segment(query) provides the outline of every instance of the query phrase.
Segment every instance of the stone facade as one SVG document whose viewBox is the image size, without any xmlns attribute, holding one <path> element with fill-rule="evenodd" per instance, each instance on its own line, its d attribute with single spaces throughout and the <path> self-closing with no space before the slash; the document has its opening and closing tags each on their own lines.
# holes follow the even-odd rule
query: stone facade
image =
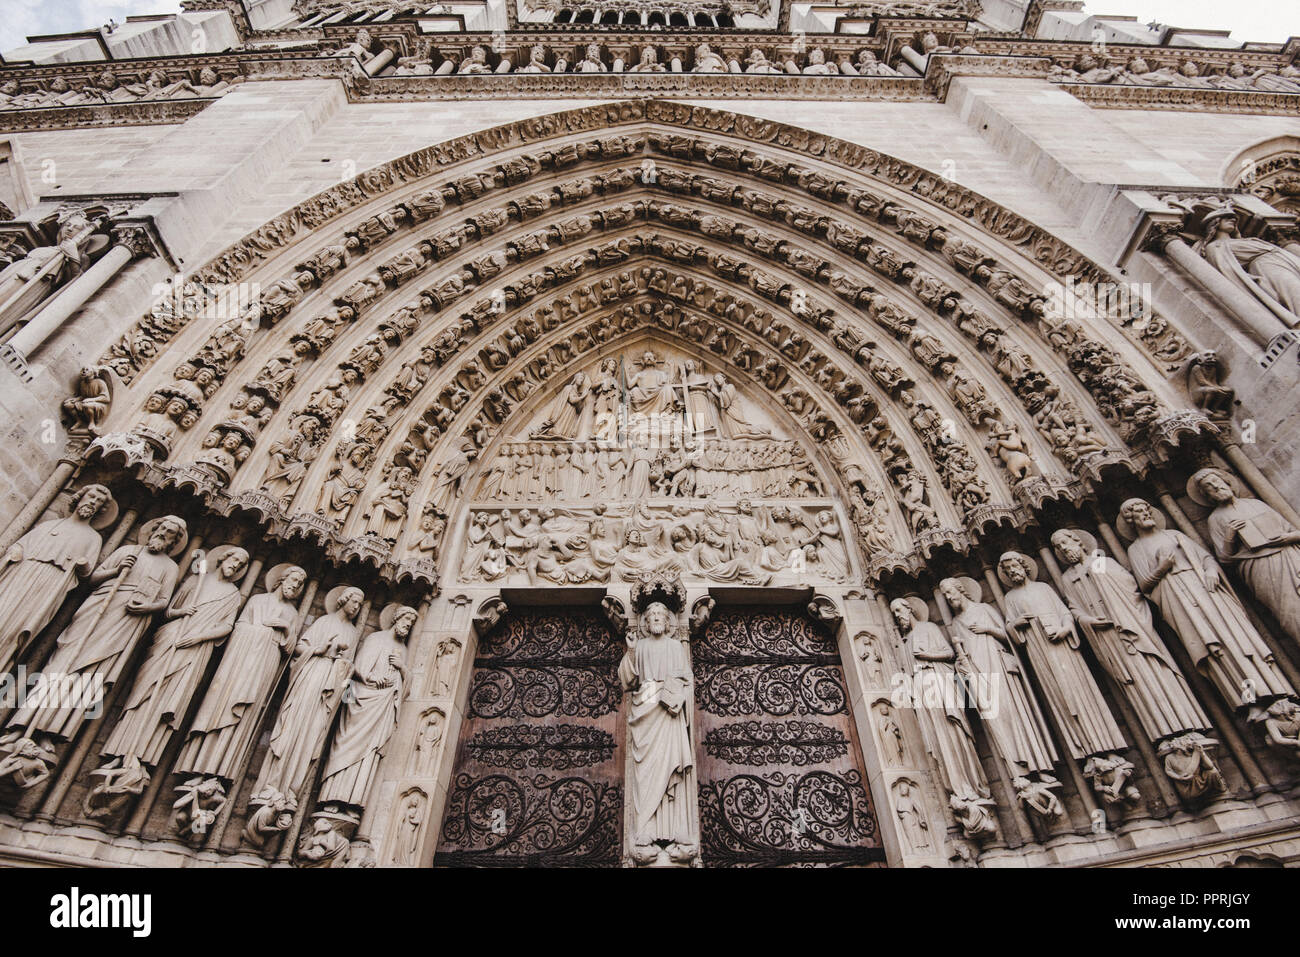
<svg viewBox="0 0 1300 957">
<path fill-rule="evenodd" d="M 0 732 L 0 860 L 17 864 L 771 866 L 1247 866 L 1300 860 L 1300 596 L 1298 443 L 1300 76 L 1296 42 L 1227 48 L 1221 36 L 1088 17 L 1075 2 L 674 3 L 492 1 L 440 13 L 395 4 L 220 0 L 97 33 L 40 39 L 6 55 L 0 78 L 1 169 L 0 402 L 4 410 L 0 662 L 9 671 Z"/>
</svg>

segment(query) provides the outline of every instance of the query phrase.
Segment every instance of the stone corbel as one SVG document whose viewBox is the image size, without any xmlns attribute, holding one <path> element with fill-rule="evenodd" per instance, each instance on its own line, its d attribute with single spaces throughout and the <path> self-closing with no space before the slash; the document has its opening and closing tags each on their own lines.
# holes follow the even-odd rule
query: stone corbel
<svg viewBox="0 0 1300 957">
<path fill-rule="evenodd" d="M 708 627 L 716 602 L 713 597 L 706 595 L 696 600 L 692 607 L 689 620 L 689 626 L 691 637 L 696 638 L 700 637 Z"/>
<path fill-rule="evenodd" d="M 476 611 L 472 620 L 472 626 L 477 636 L 481 638 L 489 634 L 509 611 L 509 607 L 505 601 L 498 596 L 493 596 L 482 603 Z"/>
<path fill-rule="evenodd" d="M 807 606 L 807 612 L 812 619 L 824 625 L 833 633 L 838 630 L 843 621 L 843 612 L 837 603 L 826 595 L 815 594 Z"/>
<path fill-rule="evenodd" d="M 628 620 L 626 608 L 620 599 L 612 595 L 605 595 L 601 601 L 601 608 L 611 626 L 620 639 L 626 635 L 628 627 Z"/>
</svg>

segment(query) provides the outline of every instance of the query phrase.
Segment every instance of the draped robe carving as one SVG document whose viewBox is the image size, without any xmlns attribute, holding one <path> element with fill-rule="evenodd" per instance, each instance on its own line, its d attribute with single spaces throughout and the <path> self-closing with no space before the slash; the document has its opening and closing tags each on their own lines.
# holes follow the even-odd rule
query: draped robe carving
<svg viewBox="0 0 1300 957">
<path fill-rule="evenodd" d="M 1164 528 L 1149 503 L 1135 498 L 1121 506 L 1121 519 L 1137 535 L 1127 549 L 1135 578 L 1159 608 L 1166 622 L 1178 635 L 1198 669 L 1211 680 L 1234 709 L 1255 703 L 1253 699 L 1295 695 L 1293 688 L 1275 664 L 1272 653 L 1254 627 L 1241 604 L 1223 578 L 1221 569 L 1205 549 L 1181 532 Z"/>
<path fill-rule="evenodd" d="M 177 772 L 218 777 L 232 782 L 252 745 L 260 708 L 272 690 L 297 614 L 290 600 L 300 594 L 305 577 L 301 568 L 291 566 L 287 569 L 272 569 L 275 581 L 268 575 L 268 592 L 250 598 L 236 622 L 218 669 L 208 686 L 176 764 Z"/>
<path fill-rule="evenodd" d="M 272 732 L 269 749 L 253 791 L 257 795 L 268 787 L 297 798 L 306 781 L 308 769 L 320 753 L 340 696 L 350 673 L 356 638 L 355 621 L 364 598 L 359 589 L 350 588 L 337 598 L 334 608 L 311 625 L 299 639 L 296 652 L 299 659 L 292 671 L 289 684 Z"/>
<path fill-rule="evenodd" d="M 8 672 L 29 641 L 49 623 L 70 591 L 93 569 L 101 548 L 101 536 L 90 523 L 108 508 L 117 509 L 104 486 L 93 485 L 80 489 L 69 516 L 41 523 L 22 536 L 0 559 L 0 674 Z"/>
<path fill-rule="evenodd" d="M 390 626 L 369 635 L 359 649 L 322 781 L 319 798 L 322 803 L 334 801 L 356 807 L 364 807 L 385 747 L 397 723 L 405 682 L 405 645 L 416 616 L 415 609 L 400 607 L 383 617 L 390 619 Z"/>
<path fill-rule="evenodd" d="M 619 667 L 620 682 L 630 692 L 627 719 L 630 760 L 627 792 L 632 805 L 633 853 L 640 863 L 652 863 L 664 848 L 670 859 L 681 864 L 697 857 L 699 844 L 696 772 L 691 733 L 694 681 L 687 651 L 673 627 L 671 612 L 662 603 L 654 602 L 644 610 L 638 634 L 633 637 Z"/>
</svg>

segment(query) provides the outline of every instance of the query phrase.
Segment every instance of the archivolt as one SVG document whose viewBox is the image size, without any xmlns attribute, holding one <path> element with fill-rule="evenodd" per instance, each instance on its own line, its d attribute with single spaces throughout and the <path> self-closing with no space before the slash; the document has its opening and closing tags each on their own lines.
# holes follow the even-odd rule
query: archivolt
<svg viewBox="0 0 1300 957">
<path fill-rule="evenodd" d="M 368 452 L 383 461 L 440 461 L 461 443 L 485 447 L 502 425 L 482 401 L 522 374 L 544 380 L 589 357 L 573 342 L 599 313 L 574 306 L 548 330 L 523 311 L 559 310 L 560 291 L 605 307 L 677 300 L 688 314 L 704 314 L 729 344 L 713 357 L 741 375 L 769 359 L 785 358 L 789 376 L 812 401 L 800 427 L 819 438 L 864 436 L 879 453 L 900 443 L 906 458 L 888 473 L 896 483 L 918 466 L 932 490 L 946 486 L 957 506 L 940 505 L 944 518 L 960 515 L 970 533 L 1059 495 L 1080 494 L 1052 453 L 1086 482 L 1116 460 L 1140 471 L 1147 457 L 1204 424 L 1192 413 L 1169 413 L 1177 399 L 1155 367 L 1181 358 L 1188 346 L 1156 319 L 1145 324 L 1142 341 L 1154 357 L 1126 344 L 1114 350 L 1094 338 L 1092 321 L 1052 318 L 1040 290 L 1045 273 L 1004 242 L 969 236 L 963 217 L 1033 249 L 1037 261 L 1092 277 L 1100 272 L 1009 214 L 990 219 L 988 202 L 967 194 L 954 212 L 914 200 L 924 190 L 920 172 L 857 149 L 857 164 L 894 183 L 883 185 L 825 161 L 855 148 L 821 139 L 818 165 L 715 135 L 691 136 L 663 127 L 664 111 L 647 106 L 657 122 L 595 140 L 566 141 L 542 152 L 503 151 L 492 167 L 471 163 L 443 185 L 421 180 L 397 189 L 398 171 L 421 165 L 411 157 L 358 179 L 355 191 L 376 197 L 319 232 L 310 256 L 302 241 L 275 255 L 250 278 L 277 275 L 248 313 L 213 327 L 185 326 L 199 298 L 150 318 L 105 357 L 123 376 L 136 379 L 146 408 L 115 408 L 109 426 L 145 435 L 170 459 L 153 477 L 223 498 L 226 481 L 243 505 L 277 518 L 277 503 L 258 489 L 272 450 L 258 441 L 272 431 L 310 451 L 356 444 L 356 434 L 301 436 L 308 414 L 336 432 L 350 422 L 382 437 Z M 1032 483 L 1005 481 L 986 455 L 971 452 L 974 425 L 1015 426 L 1029 437 L 1045 476 Z M 306 521 L 301 531 L 334 539 L 351 528 Z M 185 361 L 148 364 L 150 348 L 175 334 L 165 353 Z M 202 275 L 235 275 L 228 253 Z M 946 529 L 939 537 L 960 546 L 965 533 Z M 855 417 L 868 399 L 884 415 Z M 933 531 L 911 525 L 922 548 Z M 400 364 L 400 373 L 385 383 L 379 372 Z M 1081 411 L 1095 403 L 1107 425 Z M 315 481 L 330 467 L 322 460 L 308 477 Z M 723 115 L 696 111 L 694 123 Z M 649 283 L 663 268 L 663 289 Z M 373 495 L 376 476 L 358 497 Z"/>
</svg>

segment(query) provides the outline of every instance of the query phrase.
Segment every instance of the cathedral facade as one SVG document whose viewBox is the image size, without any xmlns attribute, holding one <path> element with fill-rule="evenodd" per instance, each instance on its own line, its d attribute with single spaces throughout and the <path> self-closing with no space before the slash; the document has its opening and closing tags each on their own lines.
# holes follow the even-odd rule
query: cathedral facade
<svg viewBox="0 0 1300 957">
<path fill-rule="evenodd" d="M 1300 41 L 1241 43 L 1219 32 L 1092 16 L 1078 0 L 648 0 L 480 0 L 412 6 L 399 0 L 187 0 L 184 12 L 28 41 L 0 65 L 0 410 L 0 693 L 0 864 L 306 867 L 1294 866 L 1300 855 Z"/>
</svg>

